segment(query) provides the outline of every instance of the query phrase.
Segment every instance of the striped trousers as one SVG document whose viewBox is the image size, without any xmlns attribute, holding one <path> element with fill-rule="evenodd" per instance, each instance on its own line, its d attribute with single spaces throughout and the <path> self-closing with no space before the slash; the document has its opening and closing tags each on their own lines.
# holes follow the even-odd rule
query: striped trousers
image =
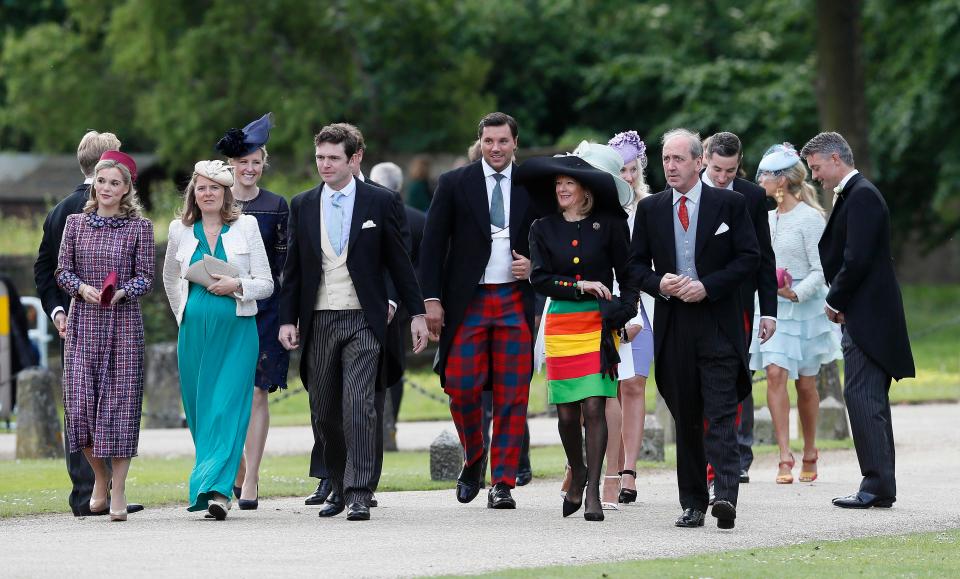
<svg viewBox="0 0 960 579">
<path fill-rule="evenodd" d="M 859 490 L 881 497 L 896 497 L 895 464 L 895 452 L 890 405 L 888 394 L 892 378 L 857 346 L 844 328 L 841 343 L 844 360 L 844 397 L 849 417 L 855 447 L 863 478 Z"/>
<path fill-rule="evenodd" d="M 318 446 L 322 448 L 323 460 L 331 482 L 333 493 L 340 493 L 348 504 L 355 502 L 365 503 L 371 497 L 377 465 L 377 414 L 375 408 L 375 388 L 381 345 L 366 321 L 362 310 L 319 310 L 314 312 L 311 334 L 307 388 L 314 422 L 314 430 L 319 436 Z"/>
</svg>

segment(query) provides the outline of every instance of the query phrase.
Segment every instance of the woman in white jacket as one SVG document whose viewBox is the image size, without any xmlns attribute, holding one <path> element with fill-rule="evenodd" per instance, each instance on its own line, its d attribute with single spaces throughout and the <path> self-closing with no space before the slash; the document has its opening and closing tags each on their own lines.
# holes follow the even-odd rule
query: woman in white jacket
<svg viewBox="0 0 960 579">
<path fill-rule="evenodd" d="M 229 507 L 233 483 L 242 454 L 249 420 L 259 341 L 255 319 L 258 299 L 269 297 L 273 290 L 272 275 L 256 219 L 240 213 L 229 188 L 234 184 L 233 168 L 219 161 L 199 161 L 184 195 L 184 203 L 180 216 L 170 224 L 163 274 L 164 288 L 180 328 L 178 338 L 178 361 L 184 411 L 196 448 L 196 461 L 190 480 L 190 511 L 205 510 L 217 520 L 225 519 Z M 188 268 L 206 256 L 212 256 L 236 268 L 237 276 L 211 274 L 215 281 L 207 287 L 186 280 Z"/>
</svg>

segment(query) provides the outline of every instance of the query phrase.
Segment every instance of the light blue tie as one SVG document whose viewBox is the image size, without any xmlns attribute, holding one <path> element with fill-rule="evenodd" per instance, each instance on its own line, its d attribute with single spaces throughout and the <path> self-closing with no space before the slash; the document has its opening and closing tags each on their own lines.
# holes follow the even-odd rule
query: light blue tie
<svg viewBox="0 0 960 579">
<path fill-rule="evenodd" d="M 492 175 L 496 181 L 492 194 L 492 198 L 490 208 L 490 220 L 492 225 L 500 229 L 505 228 L 505 213 L 503 195 L 500 182 L 505 176 L 500 173 L 495 173 Z"/>
<path fill-rule="evenodd" d="M 328 232 L 328 236 L 332 246 L 338 256 L 342 253 L 342 238 L 343 214 L 342 201 L 344 197 L 343 192 L 334 191 L 331 201 L 333 208 L 327 224 Z"/>
</svg>

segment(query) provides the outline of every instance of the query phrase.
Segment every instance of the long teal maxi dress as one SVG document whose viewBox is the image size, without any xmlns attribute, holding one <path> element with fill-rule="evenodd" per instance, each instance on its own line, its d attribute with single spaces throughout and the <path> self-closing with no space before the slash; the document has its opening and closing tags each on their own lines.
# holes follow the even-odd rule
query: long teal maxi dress
<svg viewBox="0 0 960 579">
<path fill-rule="evenodd" d="M 259 343 L 255 317 L 237 317 L 235 297 L 214 295 L 201 285 L 190 283 L 188 297 L 179 331 L 178 354 L 182 399 L 187 422 L 196 447 L 196 462 L 190 478 L 190 511 L 206 510 L 214 492 L 230 498 L 242 454 L 250 416 Z M 211 253 L 200 222 L 194 223 L 193 232 L 200 243 L 191 258 L 191 264 Z M 230 226 L 223 225 L 213 256 L 227 261 L 221 238 Z"/>
</svg>

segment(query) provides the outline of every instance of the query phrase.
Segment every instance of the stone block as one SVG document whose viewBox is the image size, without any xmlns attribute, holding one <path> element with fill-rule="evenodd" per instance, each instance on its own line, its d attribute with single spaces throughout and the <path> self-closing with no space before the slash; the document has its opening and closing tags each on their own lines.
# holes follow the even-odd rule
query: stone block
<svg viewBox="0 0 960 579">
<path fill-rule="evenodd" d="M 665 432 L 658 419 L 655 414 L 646 414 L 644 422 L 644 431 L 642 443 L 640 451 L 638 455 L 638 460 L 647 461 L 661 462 L 665 461 Z"/>
<path fill-rule="evenodd" d="M 430 472 L 432 480 L 456 480 L 463 466 L 464 458 L 463 449 L 457 436 L 448 430 L 444 430 L 430 445 Z"/>
<path fill-rule="evenodd" d="M 821 400 L 817 425 L 817 438 L 828 440 L 842 440 L 849 437 L 849 429 L 847 415 L 845 408 L 841 402 L 833 396 L 829 396 Z"/>
<path fill-rule="evenodd" d="M 771 413 L 765 405 L 755 410 L 754 415 L 754 445 L 775 445 L 776 441 Z"/>
<path fill-rule="evenodd" d="M 675 443 L 676 439 L 675 423 L 672 415 L 665 401 L 658 390 L 656 397 L 656 403 L 654 412 L 657 419 L 663 430 L 664 436 L 664 444 L 670 444 Z"/>
<path fill-rule="evenodd" d="M 60 382 L 54 374 L 46 369 L 36 367 L 21 371 L 18 375 L 17 382 L 18 394 L 16 440 L 15 455 L 17 459 L 58 458 L 64 457 L 64 449 L 60 417 L 57 410 L 57 399 L 55 393 L 60 386 Z"/>
<path fill-rule="evenodd" d="M 145 350 L 145 382 L 144 387 L 145 407 L 143 428 L 183 428 L 183 422 L 181 407 L 181 395 L 177 357 L 177 343 L 167 342 L 147 346 Z"/>
</svg>

